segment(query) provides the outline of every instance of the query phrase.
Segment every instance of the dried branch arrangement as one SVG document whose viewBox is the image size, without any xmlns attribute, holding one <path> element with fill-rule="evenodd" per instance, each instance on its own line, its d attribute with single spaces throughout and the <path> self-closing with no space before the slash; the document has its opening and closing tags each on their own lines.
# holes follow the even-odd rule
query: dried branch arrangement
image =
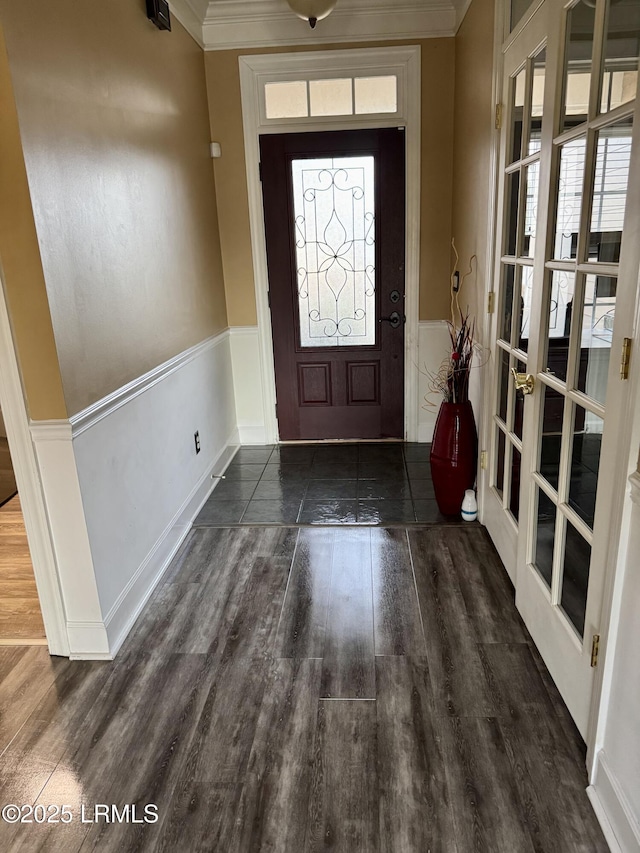
<svg viewBox="0 0 640 853">
<path fill-rule="evenodd" d="M 448 324 L 451 347 L 450 355 L 442 362 L 437 373 L 429 373 L 429 392 L 440 396 L 447 402 L 460 404 L 468 401 L 470 372 L 475 350 L 479 348 L 475 341 L 475 320 L 471 320 L 469 313 L 463 314 L 458 302 L 458 292 L 465 280 L 472 272 L 475 255 L 470 259 L 469 269 L 457 286 L 455 278 L 455 271 L 458 266 L 459 257 L 453 239 L 452 246 L 455 256 L 455 261 L 451 279 L 451 319 Z M 427 405 L 436 406 L 427 400 Z"/>
</svg>

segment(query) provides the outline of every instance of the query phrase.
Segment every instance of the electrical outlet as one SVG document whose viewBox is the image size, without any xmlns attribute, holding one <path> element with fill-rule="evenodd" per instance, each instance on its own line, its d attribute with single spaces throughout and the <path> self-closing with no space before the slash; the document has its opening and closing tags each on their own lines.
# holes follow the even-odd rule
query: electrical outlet
<svg viewBox="0 0 640 853">
<path fill-rule="evenodd" d="M 194 432 L 194 439 L 196 454 L 200 453 L 201 447 L 200 442 L 199 431 Z"/>
</svg>

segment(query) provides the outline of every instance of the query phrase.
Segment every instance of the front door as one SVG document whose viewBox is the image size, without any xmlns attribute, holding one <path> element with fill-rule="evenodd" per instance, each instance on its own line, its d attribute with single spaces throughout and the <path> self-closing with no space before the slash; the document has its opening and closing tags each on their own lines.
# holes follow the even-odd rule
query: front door
<svg viewBox="0 0 640 853">
<path fill-rule="evenodd" d="M 278 425 L 280 440 L 404 438 L 404 380 L 405 134 L 402 128 L 268 135 L 259 137 L 276 383 Z"/>
<path fill-rule="evenodd" d="M 490 437 L 490 478 L 485 478 L 484 519 L 516 586 L 516 604 L 582 735 L 587 736 L 592 708 L 593 640 L 600 632 L 605 567 L 617 544 L 614 509 L 621 485 L 613 480 L 621 415 L 628 390 L 620 364 L 624 338 L 632 333 L 638 275 L 638 196 L 627 191 L 638 184 L 638 135 L 635 131 L 640 5 L 598 0 L 546 0 L 506 50 L 503 95 L 506 110 L 501 146 L 500 241 L 496 271 L 498 309 L 493 320 L 492 433 Z"/>
</svg>

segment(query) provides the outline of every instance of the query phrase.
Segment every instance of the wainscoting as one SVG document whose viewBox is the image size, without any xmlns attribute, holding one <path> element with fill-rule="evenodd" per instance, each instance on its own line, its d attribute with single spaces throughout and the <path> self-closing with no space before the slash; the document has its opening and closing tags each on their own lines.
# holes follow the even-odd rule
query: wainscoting
<svg viewBox="0 0 640 853">
<path fill-rule="evenodd" d="M 114 655 L 185 535 L 213 486 L 212 475 L 224 468 L 233 454 L 237 436 L 229 335 L 226 331 L 185 352 L 66 421 L 32 423 L 31 428 L 55 546 L 57 570 L 61 586 L 72 658 L 109 658 Z M 201 453 L 195 454 L 194 432 L 200 432 Z"/>
</svg>

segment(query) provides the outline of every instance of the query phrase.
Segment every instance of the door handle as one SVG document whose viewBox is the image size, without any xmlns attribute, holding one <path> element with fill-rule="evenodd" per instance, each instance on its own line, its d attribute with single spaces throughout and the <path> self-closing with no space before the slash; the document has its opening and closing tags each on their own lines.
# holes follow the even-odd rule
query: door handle
<svg viewBox="0 0 640 853">
<path fill-rule="evenodd" d="M 523 394 L 528 395 L 532 394 L 534 390 L 535 380 L 532 374 L 519 373 L 516 369 L 512 367 L 511 372 L 513 376 L 516 390 L 522 390 Z"/>
<path fill-rule="evenodd" d="M 388 322 L 391 326 L 392 329 L 396 329 L 402 324 L 406 322 L 406 318 L 403 314 L 402 317 L 397 311 L 393 311 L 389 317 L 382 317 L 378 319 L 380 323 L 384 322 Z"/>
</svg>

